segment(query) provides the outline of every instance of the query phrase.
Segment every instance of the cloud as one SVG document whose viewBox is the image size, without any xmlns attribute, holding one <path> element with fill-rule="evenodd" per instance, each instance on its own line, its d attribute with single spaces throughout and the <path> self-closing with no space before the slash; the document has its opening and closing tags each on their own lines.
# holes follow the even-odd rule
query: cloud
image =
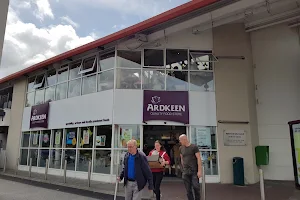
<svg viewBox="0 0 300 200">
<path fill-rule="evenodd" d="M 92 34 L 85 37 L 79 37 L 74 28 L 70 25 L 55 25 L 39 28 L 35 24 L 23 22 L 19 17 L 17 12 L 13 8 L 9 8 L 3 51 L 0 74 L 0 78 L 12 73 L 18 71 L 27 67 L 64 52 L 95 40 L 95 34 Z"/>
<path fill-rule="evenodd" d="M 62 22 L 65 23 L 69 24 L 76 28 L 79 28 L 79 24 L 75 22 L 68 16 L 65 16 L 61 17 Z"/>
<path fill-rule="evenodd" d="M 53 19 L 54 17 L 54 15 L 50 6 L 50 4 L 48 0 L 33 0 L 34 3 L 37 7 L 37 9 L 35 13 L 36 17 L 42 21 L 43 21 L 45 17 L 49 17 Z"/>
</svg>

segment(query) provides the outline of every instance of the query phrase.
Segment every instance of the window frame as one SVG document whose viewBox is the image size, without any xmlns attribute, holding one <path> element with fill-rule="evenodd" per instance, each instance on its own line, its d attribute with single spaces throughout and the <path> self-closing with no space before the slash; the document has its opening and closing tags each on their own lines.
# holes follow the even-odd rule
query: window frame
<svg viewBox="0 0 300 200">
<path fill-rule="evenodd" d="M 97 61 L 98 63 L 98 56 L 96 55 L 91 55 L 93 56 L 86 57 L 82 59 L 78 74 L 80 75 L 84 75 L 85 76 L 90 74 L 85 74 L 93 71 L 94 71 L 94 70 L 97 65 L 96 72 L 98 68 Z M 92 66 L 92 67 L 85 69 L 84 68 L 85 61 L 88 61 L 93 59 L 94 57 L 94 60 Z"/>
<path fill-rule="evenodd" d="M 37 90 L 42 88 L 45 87 L 46 77 L 46 73 L 41 73 L 43 74 L 39 74 L 35 76 L 35 79 L 33 87 L 34 90 Z M 37 83 L 38 76 L 39 77 L 40 77 L 43 76 L 42 81 L 39 83 Z"/>
</svg>

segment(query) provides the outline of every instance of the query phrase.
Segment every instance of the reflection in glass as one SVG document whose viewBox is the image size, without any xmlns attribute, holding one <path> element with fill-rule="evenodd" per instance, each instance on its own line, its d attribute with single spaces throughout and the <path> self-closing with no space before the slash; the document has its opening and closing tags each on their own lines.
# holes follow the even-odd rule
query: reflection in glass
<svg viewBox="0 0 300 200">
<path fill-rule="evenodd" d="M 29 92 L 31 93 L 27 93 L 27 96 L 26 107 L 30 107 L 34 105 L 34 102 L 35 92 Z"/>
<path fill-rule="evenodd" d="M 54 130 L 53 133 L 53 137 L 52 141 L 53 139 L 52 147 L 55 148 L 60 148 L 62 147 L 63 133 L 63 129 L 57 129 L 59 130 Z"/>
<path fill-rule="evenodd" d="M 119 174 L 120 172 L 123 167 L 123 163 L 125 154 L 126 154 L 127 150 L 115 150 L 114 152 L 113 167 L 113 173 L 114 175 L 117 173 L 117 169 Z"/>
<path fill-rule="evenodd" d="M 22 165 L 27 165 L 28 151 L 28 149 L 21 149 L 21 152 L 19 164 Z"/>
<path fill-rule="evenodd" d="M 81 76 L 79 73 L 79 70 L 81 65 L 81 61 L 77 63 L 76 63 L 72 65 L 71 65 L 69 73 L 69 80 L 71 80 L 77 78 Z"/>
<path fill-rule="evenodd" d="M 44 103 L 44 91 L 46 90 L 42 89 L 41 90 L 37 90 L 35 93 L 35 105 L 42 104 Z"/>
<path fill-rule="evenodd" d="M 83 95 L 92 93 L 96 92 L 96 77 L 98 76 L 94 75 L 90 75 L 92 76 L 83 77 L 82 92 Z"/>
<path fill-rule="evenodd" d="M 80 128 L 80 141 L 79 148 L 93 148 L 93 134 L 94 130 L 93 128 L 95 127 L 82 127 L 84 128 Z"/>
<path fill-rule="evenodd" d="M 45 90 L 45 102 L 52 101 L 56 100 L 55 99 L 55 86 L 51 87 L 50 87 L 46 89 Z"/>
<path fill-rule="evenodd" d="M 67 162 L 67 170 L 73 170 L 74 172 L 75 168 L 76 152 L 76 150 L 65 150 L 64 153 L 64 160 L 68 161 Z"/>
<path fill-rule="evenodd" d="M 143 72 L 143 89 L 150 90 L 164 90 L 165 88 L 165 71 L 163 70 L 156 70 L 144 69 Z"/>
<path fill-rule="evenodd" d="M 56 74 L 56 70 L 54 69 L 52 70 L 47 72 L 47 86 L 52 86 L 56 84 L 57 79 Z"/>
<path fill-rule="evenodd" d="M 67 88 L 68 84 L 67 86 L 68 83 L 63 83 L 56 86 L 56 100 L 61 100 L 66 98 L 67 96 Z"/>
<path fill-rule="evenodd" d="M 201 154 L 202 161 L 205 168 L 205 174 L 208 175 L 218 175 L 218 169 L 217 156 L 217 152 L 202 151 Z"/>
<path fill-rule="evenodd" d="M 145 49 L 144 52 L 144 67 L 147 68 L 164 68 L 164 52 L 163 50 Z"/>
<path fill-rule="evenodd" d="M 139 69 L 117 69 L 117 89 L 141 89 L 141 70 Z"/>
<path fill-rule="evenodd" d="M 60 69 L 58 72 L 58 83 L 60 83 L 68 80 L 68 68 L 62 68 L 64 69 Z"/>
<path fill-rule="evenodd" d="M 197 72 L 190 72 L 190 90 L 193 91 L 214 91 L 214 81 L 213 72 L 206 72 L 201 71 Z"/>
<path fill-rule="evenodd" d="M 39 147 L 39 143 L 40 133 L 39 131 L 33 131 L 35 132 L 31 132 L 30 147 Z"/>
<path fill-rule="evenodd" d="M 127 142 L 132 139 L 135 139 L 137 141 L 138 145 L 139 148 L 140 144 L 140 130 L 138 125 L 119 125 L 120 133 L 119 137 L 116 137 L 116 141 L 117 140 L 115 144 L 119 146 L 116 147 L 121 148 L 127 148 Z"/>
<path fill-rule="evenodd" d="M 188 90 L 188 72 L 186 71 L 168 71 L 167 74 L 167 79 L 166 86 L 168 91 L 184 91 Z"/>
<path fill-rule="evenodd" d="M 46 165 L 46 161 L 49 157 L 49 149 L 43 149 L 41 150 L 40 151 L 39 166 L 40 167 L 45 167 Z"/>
<path fill-rule="evenodd" d="M 214 63 L 217 59 L 212 55 L 212 52 L 208 52 L 194 51 L 190 51 L 190 70 L 213 70 L 213 61 Z"/>
<path fill-rule="evenodd" d="M 76 171 L 82 171 L 86 172 L 88 171 L 89 161 L 92 161 L 92 150 L 78 150 L 78 156 L 77 167 Z"/>
<path fill-rule="evenodd" d="M 30 132 L 25 132 L 23 133 L 22 142 L 22 147 L 29 147 Z"/>
<path fill-rule="evenodd" d="M 141 68 L 141 52 L 139 51 L 126 51 L 122 50 L 117 52 L 118 57 L 117 58 L 117 67 L 124 68 Z"/>
<path fill-rule="evenodd" d="M 49 148 L 50 146 L 51 134 L 51 130 L 44 130 L 43 132 L 42 130 L 41 141 L 41 147 L 44 148 Z"/>
<path fill-rule="evenodd" d="M 70 129 L 66 129 L 66 131 L 65 144 L 66 148 L 76 148 L 77 142 L 77 128 L 74 128 Z"/>
<path fill-rule="evenodd" d="M 37 166 L 38 154 L 38 150 L 36 149 L 30 149 L 29 152 L 29 161 L 31 157 L 32 159 L 32 166 Z"/>
<path fill-rule="evenodd" d="M 106 54 L 100 55 L 99 67 L 99 71 L 104 71 L 109 69 L 113 69 L 115 64 L 115 51 L 111 52 Z"/>
<path fill-rule="evenodd" d="M 61 162 L 62 150 L 60 149 L 54 149 L 56 150 L 52 150 L 50 151 L 50 155 L 49 168 L 60 169 L 61 169 Z"/>
<path fill-rule="evenodd" d="M 31 92 L 34 91 L 34 85 L 36 76 L 35 78 L 35 76 L 28 79 L 28 81 L 27 92 Z"/>
<path fill-rule="evenodd" d="M 216 127 L 206 127 L 196 126 L 198 127 L 193 126 L 191 132 L 191 143 L 197 145 L 199 149 L 216 149 Z"/>
<path fill-rule="evenodd" d="M 114 88 L 114 70 L 108 70 L 110 71 L 101 72 L 99 73 L 98 78 L 98 91 L 102 91 L 109 90 Z"/>
<path fill-rule="evenodd" d="M 172 50 L 166 50 L 166 67 L 167 69 L 182 70 L 187 70 L 188 68 L 188 52 L 187 50 L 183 50 L 177 49 L 179 50 L 174 49 Z"/>
<path fill-rule="evenodd" d="M 110 125 L 103 125 L 105 126 L 100 126 L 96 127 L 97 129 L 97 133 L 96 137 L 95 146 L 97 148 L 111 148 L 112 134 L 112 126 Z"/>
<path fill-rule="evenodd" d="M 77 79 L 69 82 L 68 96 L 69 98 L 78 96 L 80 95 L 80 91 L 81 79 Z"/>
<path fill-rule="evenodd" d="M 98 150 L 96 151 L 95 152 L 94 164 L 94 168 L 93 172 L 97 173 L 106 174 L 110 174 L 111 158 L 111 151 L 109 150 Z"/>
</svg>

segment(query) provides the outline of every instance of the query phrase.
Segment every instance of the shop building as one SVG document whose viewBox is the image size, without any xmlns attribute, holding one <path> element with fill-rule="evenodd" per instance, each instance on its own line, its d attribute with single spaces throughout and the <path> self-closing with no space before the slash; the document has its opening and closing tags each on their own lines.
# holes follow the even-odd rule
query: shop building
<svg viewBox="0 0 300 200">
<path fill-rule="evenodd" d="M 87 179 L 88 162 L 92 161 L 92 179 L 107 182 L 114 182 L 123 152 L 126 151 L 126 141 L 133 138 L 138 141 L 140 149 L 146 151 L 152 148 L 155 140 L 162 140 L 170 154 L 172 148 L 181 133 L 185 133 L 200 149 L 205 165 L 208 182 L 233 183 L 232 158 L 239 156 L 244 158 L 246 183 L 258 182 L 258 177 L 254 149 L 258 145 L 270 145 L 270 164 L 264 167 L 266 178 L 274 180 L 293 180 L 293 165 L 289 141 L 289 131 L 287 122 L 299 118 L 297 103 L 299 93 L 296 88 L 299 82 L 297 75 L 300 56 L 299 37 L 296 17 L 299 12 L 295 1 L 274 1 L 252 0 L 230 1 L 205 0 L 190 2 L 126 29 L 55 57 L 0 80 L 1 88 L 12 92 L 10 116 L 4 116 L 9 122 L 6 150 L 8 168 L 14 168 L 18 164 L 18 170 L 27 170 L 32 158 L 32 171 L 43 173 L 47 158 L 49 161 L 49 174 L 63 175 L 63 162 L 67 160 L 67 176 Z M 277 14 L 270 18 L 269 13 L 270 9 Z M 171 175 L 176 173 L 173 167 Z"/>
</svg>

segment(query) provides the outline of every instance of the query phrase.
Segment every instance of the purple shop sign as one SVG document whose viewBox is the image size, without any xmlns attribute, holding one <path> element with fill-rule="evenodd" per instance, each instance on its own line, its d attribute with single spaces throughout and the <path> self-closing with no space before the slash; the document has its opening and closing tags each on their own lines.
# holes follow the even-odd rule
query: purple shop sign
<svg viewBox="0 0 300 200">
<path fill-rule="evenodd" d="M 31 111 L 30 124 L 30 128 L 48 128 L 48 122 L 49 106 L 49 102 L 47 103 L 34 106 L 32 106 Z"/>
<path fill-rule="evenodd" d="M 145 122 L 153 120 L 161 120 L 177 122 L 187 124 L 189 124 L 189 103 L 188 92 L 184 91 L 144 91 L 144 98 L 143 117 L 143 121 Z"/>
</svg>

